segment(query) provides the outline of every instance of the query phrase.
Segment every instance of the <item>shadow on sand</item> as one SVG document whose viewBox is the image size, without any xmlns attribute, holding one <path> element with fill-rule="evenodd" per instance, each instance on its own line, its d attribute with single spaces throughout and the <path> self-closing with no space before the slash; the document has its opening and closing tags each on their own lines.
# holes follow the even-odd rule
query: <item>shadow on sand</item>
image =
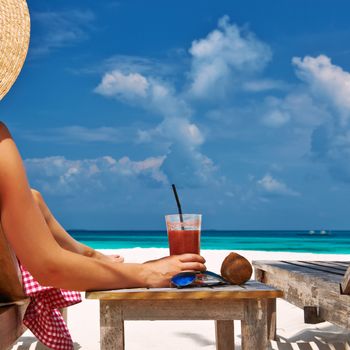
<svg viewBox="0 0 350 350">
<path fill-rule="evenodd" d="M 303 350 L 350 350 L 350 335 L 349 331 L 333 325 L 328 326 L 317 329 L 312 328 L 302 330 L 294 335 L 289 337 L 285 337 L 279 336 L 279 342 L 271 342 L 272 348 L 274 350 L 294 350 L 298 349 Z"/>
<path fill-rule="evenodd" d="M 215 342 L 212 341 L 204 336 L 197 333 L 183 332 L 176 332 L 175 334 L 180 337 L 187 338 L 192 340 L 197 344 L 204 347 L 205 346 L 215 345 Z"/>
<path fill-rule="evenodd" d="M 35 337 L 29 337 L 31 336 L 24 337 L 22 336 L 13 346 L 11 350 L 50 350 L 50 349 L 37 340 Z M 78 350 L 82 348 L 81 347 L 78 343 L 74 343 L 74 350 Z"/>
<path fill-rule="evenodd" d="M 270 348 L 272 350 L 350 350 L 350 335 L 349 331 L 333 325 L 332 325 L 318 329 L 305 329 L 289 337 L 284 337 L 278 336 L 278 341 L 271 341 Z M 215 346 L 215 343 L 211 339 L 197 333 L 183 332 L 177 332 L 176 336 L 190 339 L 199 347 Z M 240 350 L 242 345 L 236 344 L 235 349 Z M 236 337 L 241 338 L 240 334 Z"/>
</svg>

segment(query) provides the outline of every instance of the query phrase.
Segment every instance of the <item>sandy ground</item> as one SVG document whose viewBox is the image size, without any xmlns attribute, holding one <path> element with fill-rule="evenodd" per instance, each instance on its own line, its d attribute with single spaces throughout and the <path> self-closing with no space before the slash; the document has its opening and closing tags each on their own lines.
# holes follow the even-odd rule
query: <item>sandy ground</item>
<svg viewBox="0 0 350 350">
<path fill-rule="evenodd" d="M 150 349 L 155 350 L 177 350 L 182 349 L 197 350 L 215 350 L 214 321 L 128 321 L 125 326 L 126 350 Z M 307 325 L 303 323 L 303 314 L 301 310 L 282 300 L 277 301 L 277 333 L 281 340 L 289 343 L 304 342 L 311 342 L 307 349 L 348 349 L 346 342 L 350 343 L 350 332 L 326 322 L 315 325 Z M 75 344 L 75 349 L 92 350 L 99 350 L 99 308 L 98 301 L 90 300 L 84 300 L 80 304 L 70 307 L 68 311 L 68 326 Z M 350 260 L 350 255 L 326 255 L 303 253 L 284 253 L 249 251 L 237 251 L 250 260 L 271 260 L 275 259 L 294 260 Z M 130 249 L 118 250 L 118 253 L 124 256 L 127 262 L 141 262 L 163 256 L 168 254 L 167 249 L 159 249 L 153 248 L 147 249 L 136 248 Z M 201 253 L 206 258 L 208 270 L 219 272 L 221 263 L 229 251 L 217 250 L 206 250 Z M 37 350 L 46 348 L 39 344 L 28 330 L 14 346 L 12 350 Z M 240 322 L 235 322 L 236 349 L 240 349 Z M 294 345 L 288 345 L 288 349 L 299 349 Z M 103 251 L 107 253 L 116 253 L 116 251 Z M 334 347 L 326 345 L 322 345 L 330 342 Z M 278 348 L 287 348 L 280 344 Z"/>
</svg>

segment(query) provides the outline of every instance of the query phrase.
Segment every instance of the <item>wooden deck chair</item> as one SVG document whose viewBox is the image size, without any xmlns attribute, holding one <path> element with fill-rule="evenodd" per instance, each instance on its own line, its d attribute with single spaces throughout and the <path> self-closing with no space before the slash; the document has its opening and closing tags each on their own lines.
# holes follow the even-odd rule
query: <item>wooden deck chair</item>
<svg viewBox="0 0 350 350">
<path fill-rule="evenodd" d="M 12 345 L 22 334 L 25 331 L 25 327 L 22 322 L 24 314 L 29 302 L 29 300 L 24 293 L 21 282 L 21 277 L 17 261 L 4 235 L 0 224 L 0 349 L 3 350 L 9 349 Z"/>
<path fill-rule="evenodd" d="M 350 261 L 253 261 L 256 279 L 267 284 L 283 290 L 285 300 L 303 309 L 304 309 L 304 322 L 313 324 L 327 321 L 344 328 L 350 329 Z"/>
</svg>

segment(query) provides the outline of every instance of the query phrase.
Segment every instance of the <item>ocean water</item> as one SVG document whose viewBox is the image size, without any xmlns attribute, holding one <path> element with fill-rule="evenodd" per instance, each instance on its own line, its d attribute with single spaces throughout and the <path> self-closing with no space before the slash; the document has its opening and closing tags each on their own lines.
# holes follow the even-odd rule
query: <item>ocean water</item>
<svg viewBox="0 0 350 350">
<path fill-rule="evenodd" d="M 329 254 L 350 254 L 350 231 L 241 231 L 230 231 L 212 230 L 210 231 L 202 231 L 201 238 L 201 249 L 245 250 L 303 252 Z M 77 240 L 94 248 L 99 249 L 115 249 L 141 247 L 142 248 L 164 248 L 168 247 L 167 236 L 166 231 L 103 231 L 69 230 L 70 234 Z"/>
</svg>

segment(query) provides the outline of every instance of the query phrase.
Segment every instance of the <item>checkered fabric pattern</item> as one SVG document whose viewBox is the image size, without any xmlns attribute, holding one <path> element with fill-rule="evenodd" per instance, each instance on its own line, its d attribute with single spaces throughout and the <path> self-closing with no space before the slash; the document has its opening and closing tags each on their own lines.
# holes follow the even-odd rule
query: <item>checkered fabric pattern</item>
<svg viewBox="0 0 350 350">
<path fill-rule="evenodd" d="M 31 299 L 30 303 L 26 311 L 23 322 L 42 343 L 54 350 L 74 350 L 73 343 L 71 336 L 63 318 L 58 309 L 67 307 L 75 304 L 81 302 L 81 296 L 79 292 L 41 286 L 25 268 L 20 264 L 22 276 L 24 291 Z"/>
</svg>

